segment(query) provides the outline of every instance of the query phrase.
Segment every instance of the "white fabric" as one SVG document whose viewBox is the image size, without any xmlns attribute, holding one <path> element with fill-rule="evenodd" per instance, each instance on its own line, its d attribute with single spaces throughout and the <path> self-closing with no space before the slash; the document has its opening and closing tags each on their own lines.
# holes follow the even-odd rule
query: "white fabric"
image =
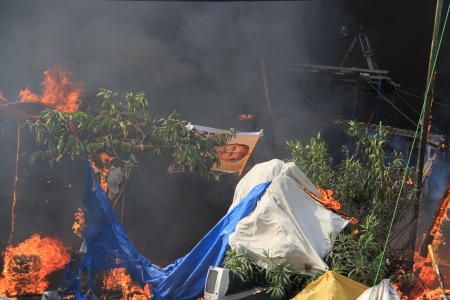
<svg viewBox="0 0 450 300">
<path fill-rule="evenodd" d="M 314 186 L 301 170 L 292 163 L 285 163 L 279 160 L 274 160 L 256 165 L 239 183 L 236 189 L 233 205 L 237 204 L 252 187 L 262 182 L 273 181 L 261 198 L 253 212 L 239 222 L 235 230 L 229 237 L 229 244 L 232 249 L 246 249 L 251 258 L 260 266 L 265 267 L 264 259 L 266 258 L 265 251 L 272 258 L 281 260 L 285 259 L 298 271 L 311 275 L 323 273 L 328 268 L 323 259 L 330 250 L 337 234 L 347 225 L 348 221 L 326 208 L 298 187 L 299 183 L 317 193 Z"/>
<path fill-rule="evenodd" d="M 111 167 L 111 168 L 107 177 L 108 191 L 108 196 L 111 200 L 112 199 L 119 193 L 120 189 L 120 185 L 123 179 L 123 172 L 121 168 Z"/>
<path fill-rule="evenodd" d="M 363 292 L 357 299 L 358 300 L 400 300 L 400 298 L 397 293 L 395 288 L 391 283 L 389 279 L 383 279 L 379 284 L 372 287 Z"/>
<path fill-rule="evenodd" d="M 305 174 L 292 162 L 285 163 L 285 162 L 279 159 L 273 159 L 269 161 L 257 164 L 240 180 L 236 187 L 232 203 L 230 209 L 242 200 L 252 188 L 261 183 L 271 181 L 278 176 L 285 175 L 291 177 L 301 185 L 318 196 L 321 196 L 315 186 Z"/>
</svg>

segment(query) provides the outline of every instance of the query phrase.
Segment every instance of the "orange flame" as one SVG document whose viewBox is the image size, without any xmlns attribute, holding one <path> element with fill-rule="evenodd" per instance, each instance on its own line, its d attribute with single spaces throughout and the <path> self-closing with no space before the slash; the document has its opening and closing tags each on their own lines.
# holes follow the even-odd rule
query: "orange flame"
<svg viewBox="0 0 450 300">
<path fill-rule="evenodd" d="M 55 109 L 61 112 L 72 112 L 78 109 L 80 100 L 79 98 L 82 92 L 82 88 L 80 83 L 74 83 L 70 81 L 70 72 L 58 67 L 44 71 L 44 79 L 42 83 L 42 96 L 38 95 L 31 92 L 29 88 L 19 91 L 19 101 L 24 102 L 39 102 Z"/>
<path fill-rule="evenodd" d="M 333 191 L 330 189 L 323 189 L 317 186 L 318 191 L 320 192 L 322 197 L 321 196 L 320 202 L 325 206 L 334 210 L 338 210 L 341 208 L 341 204 L 335 199 L 333 197 Z"/>
<path fill-rule="evenodd" d="M 251 120 L 253 119 L 253 115 L 251 114 L 241 114 L 238 116 L 239 120 Z"/>
<path fill-rule="evenodd" d="M 418 279 L 411 292 L 411 299 L 441 299 L 440 296 L 443 292 L 440 286 L 436 272 L 433 268 L 432 261 L 430 255 L 425 258 L 419 255 L 421 253 L 417 252 L 414 257 L 413 271 L 417 274 Z M 437 249 L 445 242 L 442 227 L 443 222 L 448 221 L 447 213 L 450 206 L 450 183 L 447 187 L 447 192 L 441 200 L 439 206 L 428 234 L 432 237 L 432 243 L 433 249 Z M 442 264 L 442 258 L 439 259 Z"/>
<path fill-rule="evenodd" d="M 85 227 L 85 220 L 83 210 L 80 208 L 78 208 L 74 215 L 74 218 L 75 220 L 72 226 L 72 228 L 74 232 L 78 237 L 82 238 L 83 234 L 83 231 Z"/>
<path fill-rule="evenodd" d="M 410 299 L 429 299 L 431 300 L 436 299 L 441 299 L 440 296 L 442 293 L 442 289 L 440 288 L 438 278 L 436 273 L 433 269 L 430 255 L 425 258 L 419 255 L 419 253 L 415 253 L 414 258 L 413 272 L 415 272 L 417 276 L 417 280 L 415 281 L 410 294 Z"/>
<path fill-rule="evenodd" d="M 105 191 L 107 191 L 108 186 L 107 179 L 111 166 L 111 162 L 116 158 L 111 156 L 110 157 L 107 153 L 103 152 L 99 154 L 99 157 L 101 164 L 100 168 L 93 159 L 90 159 L 91 166 L 94 171 L 99 174 L 99 181 L 101 188 Z"/>
<path fill-rule="evenodd" d="M 16 246 L 8 246 L 5 251 L 4 256 L 4 262 L 3 275 L 0 279 L 0 294 L 13 296 L 19 294 L 25 294 L 42 293 L 48 288 L 49 282 L 44 278 L 56 270 L 61 269 L 67 264 L 70 258 L 68 248 L 62 244 L 59 240 L 48 237 L 42 237 L 38 234 L 34 234 L 28 239 Z"/>
<path fill-rule="evenodd" d="M 102 163 L 104 164 L 108 164 L 112 162 L 115 158 L 116 157 L 109 156 L 107 153 L 103 152 L 99 154 L 99 157 Z"/>
<path fill-rule="evenodd" d="M 412 177 L 408 176 L 406 183 L 409 185 L 413 184 L 413 182 Z"/>
<path fill-rule="evenodd" d="M 152 299 L 152 294 L 149 286 L 147 283 L 142 289 L 138 284 L 134 283 L 132 279 L 128 273 L 125 268 L 118 268 L 107 271 L 103 280 L 104 291 L 107 292 L 117 294 L 117 296 L 121 295 L 121 299 L 141 300 L 145 300 Z"/>
<path fill-rule="evenodd" d="M 339 202 L 335 199 L 332 197 L 333 193 L 333 191 L 320 188 L 319 186 L 316 186 L 321 195 L 321 197 L 310 191 L 308 189 L 301 185 L 298 186 L 314 199 L 319 202 L 326 207 L 331 210 L 345 219 L 350 221 L 351 224 L 355 224 L 359 222 L 356 218 L 350 217 L 339 211 L 339 210 L 341 206 Z"/>
</svg>

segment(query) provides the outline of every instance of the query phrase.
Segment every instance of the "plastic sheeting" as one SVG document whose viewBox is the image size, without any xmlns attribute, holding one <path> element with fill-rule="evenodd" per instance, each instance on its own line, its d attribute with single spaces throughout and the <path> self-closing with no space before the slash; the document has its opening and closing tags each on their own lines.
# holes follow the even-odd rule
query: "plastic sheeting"
<svg viewBox="0 0 450 300">
<path fill-rule="evenodd" d="M 295 296 L 292 300 L 354 300 L 365 291 L 368 287 L 358 282 L 352 280 L 333 271 L 327 271 L 317 279 L 309 284 L 308 286 Z"/>
<path fill-rule="evenodd" d="M 389 279 L 383 279 L 379 284 L 372 287 L 363 292 L 356 300 L 400 300 L 400 297 L 399 297 L 395 288 Z"/>
<path fill-rule="evenodd" d="M 256 165 L 239 183 L 236 189 L 235 198 L 231 210 L 240 203 L 239 199 L 249 190 L 250 186 L 266 180 L 272 180 L 272 183 L 257 205 L 254 211 L 237 224 L 235 232 L 230 235 L 229 244 L 232 249 L 245 249 L 250 257 L 261 267 L 265 267 L 267 254 L 273 259 L 287 262 L 297 270 L 305 274 L 315 275 L 323 273 L 329 268 L 323 260 L 330 250 L 338 233 L 347 225 L 348 221 L 326 208 L 300 188 L 299 184 L 317 193 L 316 189 L 302 171 L 292 163 L 286 164 L 279 160 L 274 160 Z"/>
<path fill-rule="evenodd" d="M 150 283 L 154 299 L 194 299 L 202 294 L 209 266 L 220 266 L 228 245 L 228 235 L 234 231 L 236 224 L 253 210 L 257 202 L 270 183 L 262 183 L 254 187 L 243 200 L 225 215 L 188 254 L 165 268 L 158 267 L 138 252 L 128 237 L 110 204 L 109 199 L 99 185 L 96 176 L 88 162 L 86 162 L 87 173 L 83 205 L 84 205 L 86 225 L 84 233 L 87 248 L 84 256 L 77 267 L 72 270 L 72 265 L 68 266 L 61 286 L 67 293 L 72 292 L 76 294 L 75 299 L 84 299 L 86 295 L 81 295 L 80 288 L 80 278 L 84 272 L 88 272 L 89 286 L 93 286 L 95 276 L 101 271 L 116 268 L 126 268 L 135 282 L 142 284 Z"/>
</svg>

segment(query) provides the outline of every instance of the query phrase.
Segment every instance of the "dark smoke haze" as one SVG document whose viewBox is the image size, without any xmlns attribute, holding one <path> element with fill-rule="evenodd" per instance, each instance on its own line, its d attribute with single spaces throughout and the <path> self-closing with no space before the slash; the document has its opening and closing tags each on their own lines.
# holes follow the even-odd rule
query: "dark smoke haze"
<svg viewBox="0 0 450 300">
<path fill-rule="evenodd" d="M 244 110 L 255 114 L 259 123 L 255 129 L 261 129 L 266 119 L 259 61 L 261 57 L 308 62 L 305 48 L 309 16 L 315 6 L 309 2 L 275 3 L 187 3 L 76 1 L 62 3 L 58 1 L 2 2 L 0 23 L 3 29 L 1 37 L 1 89 L 9 100 L 14 100 L 19 90 L 29 85 L 34 92 L 39 92 L 43 71 L 57 64 L 72 70 L 73 79 L 85 83 L 84 101 L 89 102 L 101 86 L 118 92 L 144 90 L 149 96 L 153 115 L 166 115 L 175 110 L 194 123 L 221 128 L 236 128 L 244 130 L 237 117 Z M 157 262 L 171 260 L 186 253 L 224 213 L 230 202 L 238 178 L 232 175 L 223 176 L 219 183 L 208 181 L 197 176 L 169 176 L 159 164 L 147 163 L 135 176 L 135 186 L 129 187 L 123 219 L 130 235 L 141 251 Z M 53 172 L 43 163 L 28 167 L 25 156 L 21 161 L 16 210 L 17 215 L 14 241 L 19 242 L 34 232 L 55 233 L 69 240 L 74 239 L 70 229 L 76 207 L 80 206 L 83 172 L 79 165 L 66 163 Z M 8 122 L 2 139 L 7 141 L 5 148 L 2 187 L 4 203 L 1 243 L 3 248 L 9 235 L 9 201 L 12 191 L 16 143 L 15 123 Z M 293 80 L 283 87 L 282 95 L 296 95 L 297 88 Z M 22 152 L 33 151 L 32 141 L 28 135 L 28 142 L 22 145 Z M 263 156 L 272 157 L 271 148 L 267 146 Z M 302 104 L 297 103 L 297 111 Z"/>
<path fill-rule="evenodd" d="M 353 107 L 354 83 L 341 84 L 331 77 L 290 72 L 275 67 L 277 62 L 329 65 L 339 66 L 351 40 L 338 35 L 342 24 L 351 30 L 363 24 L 373 46 L 379 68 L 389 70 L 394 80 L 420 95 L 424 89 L 434 6 L 407 2 L 409 11 L 385 1 L 354 1 L 220 2 L 216 3 L 139 1 L 21 1 L 0 2 L 0 87 L 9 101 L 15 100 L 19 91 L 28 85 L 38 94 L 43 70 L 59 65 L 72 70 L 72 79 L 85 83 L 84 103 L 91 101 L 99 87 L 119 92 L 144 90 L 149 97 L 153 115 L 166 115 L 175 110 L 192 123 L 221 128 L 236 128 L 243 131 L 265 129 L 265 135 L 250 164 L 277 157 L 285 158 L 284 142 L 288 139 L 311 137 L 320 131 L 329 135 L 331 142 L 342 144 L 342 132 L 332 131 L 331 121 L 339 117 L 367 121 L 376 106 L 370 100 Z M 164 168 L 155 161 L 141 164 L 126 197 L 123 219 L 127 231 L 142 253 L 157 263 L 165 264 L 186 253 L 226 211 L 231 200 L 238 177 L 233 175 L 223 175 L 218 183 L 194 176 L 167 175 Z M 36 231 L 59 236 L 76 249 L 80 242 L 71 232 L 74 211 L 80 206 L 83 183 L 83 167 L 67 161 L 52 172 L 44 162 L 29 166 L 25 156 L 35 149 L 31 137 L 24 133 L 18 188 L 14 242 L 20 242 Z M 16 123 L 2 121 L 1 133 L 0 188 L 0 250 L 6 246 L 10 229 L 10 207 L 14 177 L 16 142 Z M 262 57 L 267 64 L 267 80 L 273 114 L 269 116 L 260 63 Z M 254 113 L 256 120 L 256 128 L 248 128 L 236 118 L 240 112 Z M 355 47 L 347 66 L 366 67 L 359 48 Z M 447 111 L 435 119 L 443 133 L 448 134 Z M 396 126 L 411 127 L 406 120 L 397 120 Z M 371 92 L 366 88 L 360 94 L 363 98 Z M 410 118 L 417 119 L 413 111 L 407 111 Z M 443 95 L 442 103 L 450 103 Z M 417 109 L 420 102 L 411 104 Z M 393 109 L 386 104 L 386 111 Z M 368 99 L 375 99 L 373 93 Z"/>
</svg>

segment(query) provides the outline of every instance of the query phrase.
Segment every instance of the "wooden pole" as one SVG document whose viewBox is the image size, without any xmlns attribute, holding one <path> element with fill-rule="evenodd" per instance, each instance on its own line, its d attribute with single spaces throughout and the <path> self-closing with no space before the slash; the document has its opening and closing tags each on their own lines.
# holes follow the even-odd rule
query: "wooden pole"
<svg viewBox="0 0 450 300">
<path fill-rule="evenodd" d="M 271 134 L 271 144 L 273 153 L 276 158 L 277 154 L 277 150 L 275 140 L 274 126 L 273 117 L 272 113 L 275 111 L 272 106 L 272 101 L 270 96 L 267 78 L 266 65 L 264 60 L 261 56 L 260 60 L 261 72 L 262 80 L 264 95 L 266 101 L 266 105 L 271 128 L 270 136 Z"/>
<path fill-rule="evenodd" d="M 424 98 L 424 105 L 421 122 L 421 133 L 419 142 L 416 185 L 417 191 L 416 198 L 416 202 L 414 206 L 413 220 L 415 221 L 415 225 L 414 236 L 417 236 L 418 223 L 420 208 L 422 190 L 424 159 L 428 136 L 428 130 L 430 123 L 431 101 L 432 101 L 431 92 L 431 88 L 433 76 L 433 65 L 436 59 L 438 42 L 440 30 L 440 21 L 441 17 L 443 0 L 437 0 L 436 5 L 433 34 L 431 45 L 429 63 L 427 75 L 426 88 Z"/>
</svg>

